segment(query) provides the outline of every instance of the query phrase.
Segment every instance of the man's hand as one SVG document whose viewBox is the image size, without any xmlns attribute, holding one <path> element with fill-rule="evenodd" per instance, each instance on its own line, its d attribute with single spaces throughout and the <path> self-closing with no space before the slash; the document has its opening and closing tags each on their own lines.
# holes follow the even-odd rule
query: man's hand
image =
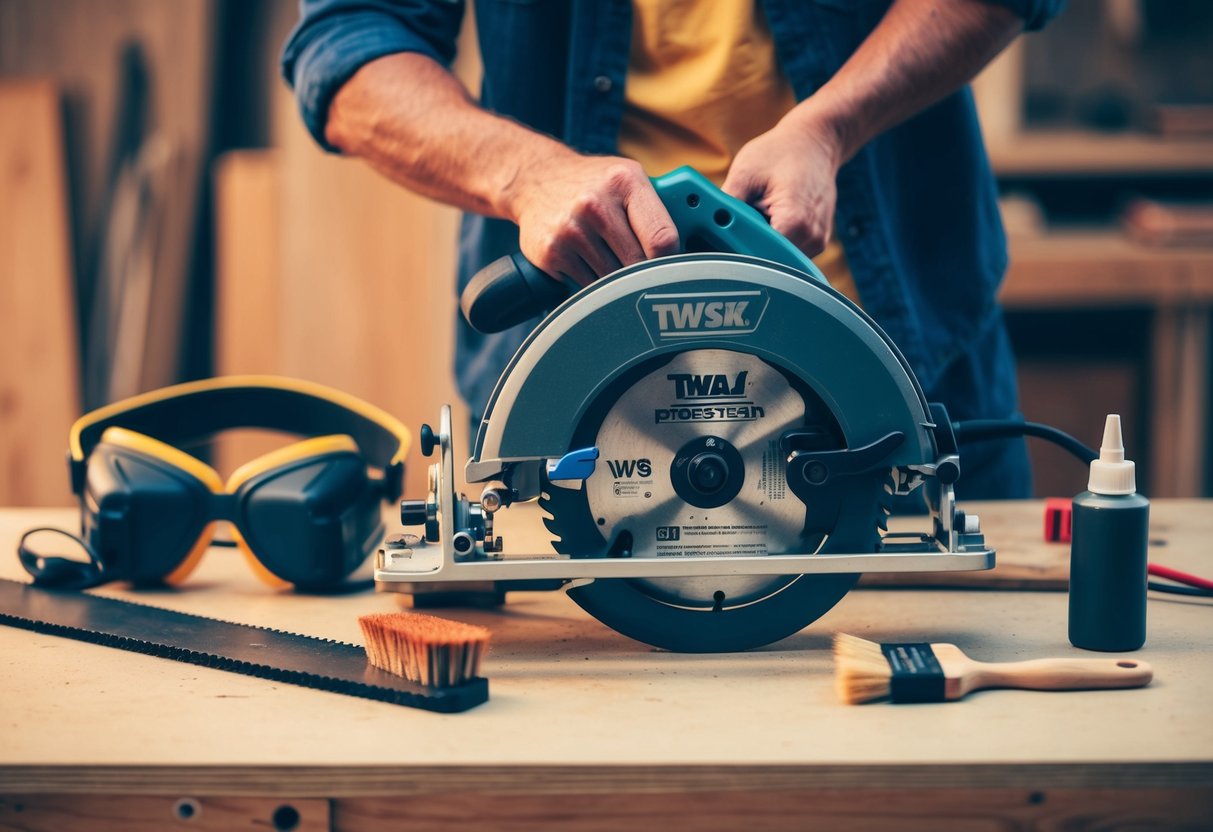
<svg viewBox="0 0 1213 832">
<path fill-rule="evenodd" d="M 339 91 L 330 106 L 326 131 L 328 141 L 349 155 L 360 156 L 391 179 L 415 191 L 471 212 L 510 219 L 520 227 L 522 252 L 546 273 L 585 285 L 625 265 L 677 251 L 677 229 L 638 163 L 619 157 L 582 156 L 556 140 L 480 108 L 446 69 L 424 55 L 400 52 L 365 64 Z"/>
<path fill-rule="evenodd" d="M 820 253 L 829 238 L 835 206 L 835 180 L 838 169 L 874 137 L 954 91 L 968 80 L 1022 30 L 1023 22 L 1012 10 L 985 0 L 894 0 L 884 18 L 842 67 L 829 81 L 785 116 L 774 128 L 745 145 L 736 155 L 723 188 L 767 215 L 774 227 L 810 256 Z"/>
<path fill-rule="evenodd" d="M 786 237 L 807 255 L 813 258 L 823 250 L 831 234 L 836 198 L 835 178 L 840 164 L 840 148 L 835 134 L 807 119 L 801 120 L 789 116 L 778 123 L 775 127 L 744 145 L 735 157 L 723 186 L 724 191 L 753 206 L 767 217 L 772 227 Z"/>
<path fill-rule="evenodd" d="M 507 215 L 519 226 L 521 251 L 536 266 L 550 275 L 568 278 L 583 286 L 624 266 L 677 251 L 679 241 L 676 226 L 638 163 L 624 158 L 583 156 L 570 151 L 523 169 L 506 190 Z"/>
</svg>

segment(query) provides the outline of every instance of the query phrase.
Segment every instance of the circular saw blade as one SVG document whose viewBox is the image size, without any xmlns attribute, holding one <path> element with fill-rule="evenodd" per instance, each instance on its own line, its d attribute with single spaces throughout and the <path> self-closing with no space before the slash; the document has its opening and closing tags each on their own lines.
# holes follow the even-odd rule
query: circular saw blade
<svg viewBox="0 0 1213 832">
<path fill-rule="evenodd" d="M 804 424 L 806 404 L 783 374 L 756 356 L 727 350 L 707 349 L 684 352 L 641 378 L 618 398 L 603 418 L 595 443 L 600 452 L 600 463 L 585 485 L 585 499 L 601 532 L 608 540 L 630 535 L 632 557 L 757 556 L 798 550 L 805 522 L 805 505 L 788 489 L 777 439 L 786 429 Z M 734 448 L 743 466 L 729 473 L 741 479 L 739 492 L 723 506 L 701 507 L 688 502 L 674 487 L 675 466 L 687 461 L 681 451 L 696 441 Z M 767 594 L 788 579 L 779 577 L 757 576 L 727 579 L 672 579 L 635 581 L 671 603 L 710 608 L 718 604 L 723 591 L 733 603 L 746 603 Z"/>
<path fill-rule="evenodd" d="M 777 445 L 782 432 L 791 427 L 815 427 L 845 446 L 829 408 L 804 385 L 757 356 L 732 350 L 706 349 L 681 352 L 655 366 L 651 364 L 602 394 L 578 427 L 575 443 L 599 445 L 600 461 L 594 475 L 574 489 L 549 482 L 540 500 L 556 551 L 575 557 L 682 557 L 698 554 L 717 536 L 725 546 L 710 553 L 761 556 L 768 553 L 873 551 L 885 516 L 883 476 L 856 483 L 812 512 L 786 487 L 786 461 Z M 855 574 L 802 575 L 597 580 L 570 590 L 568 595 L 603 624 L 641 642 L 680 652 L 716 652 L 742 650 L 771 643 L 802 629 L 834 606 L 859 579 Z M 724 505 L 704 510 L 679 497 L 669 470 L 685 445 L 715 435 L 735 448 L 742 459 L 743 481 L 735 496 Z M 717 384 L 721 400 L 709 405 L 679 402 L 678 380 L 710 395 Z M 714 413 L 658 414 L 674 405 L 687 410 L 697 407 L 762 407 L 762 414 Z M 737 389 L 736 404 L 722 402 Z M 747 372 L 743 388 L 736 374 Z M 682 539 L 686 527 L 696 532 Z"/>
</svg>

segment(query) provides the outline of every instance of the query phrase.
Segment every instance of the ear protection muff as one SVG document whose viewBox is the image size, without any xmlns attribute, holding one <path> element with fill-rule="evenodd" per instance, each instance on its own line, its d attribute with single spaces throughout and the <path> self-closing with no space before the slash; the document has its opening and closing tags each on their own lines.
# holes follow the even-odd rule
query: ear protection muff
<svg viewBox="0 0 1213 832">
<path fill-rule="evenodd" d="M 364 563 L 383 535 L 382 504 L 399 498 L 410 435 L 402 423 L 372 405 L 322 385 L 274 377 L 244 376 L 194 382 L 144 394 L 87 414 L 74 424 L 69 437 L 69 461 L 74 492 L 81 498 L 81 541 L 91 563 L 39 556 L 21 547 L 22 562 L 39 583 L 79 587 L 117 579 L 139 584 L 179 583 L 196 567 L 219 521 L 231 523 L 236 541 L 259 576 L 269 583 L 319 591 L 337 588 Z M 216 470 L 176 446 L 238 427 L 266 428 L 308 437 L 241 465 L 224 484 Z"/>
</svg>

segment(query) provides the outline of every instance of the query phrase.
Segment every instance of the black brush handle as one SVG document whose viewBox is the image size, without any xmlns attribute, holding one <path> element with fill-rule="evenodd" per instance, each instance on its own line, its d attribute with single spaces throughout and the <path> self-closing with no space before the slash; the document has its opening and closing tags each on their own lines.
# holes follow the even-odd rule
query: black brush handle
<svg viewBox="0 0 1213 832">
<path fill-rule="evenodd" d="M 573 290 L 570 286 L 540 270 L 519 252 L 502 257 L 477 272 L 461 294 L 461 308 L 465 318 L 472 327 L 482 333 L 500 332 L 529 320 L 542 313 L 553 309 L 567 298 Z"/>
</svg>

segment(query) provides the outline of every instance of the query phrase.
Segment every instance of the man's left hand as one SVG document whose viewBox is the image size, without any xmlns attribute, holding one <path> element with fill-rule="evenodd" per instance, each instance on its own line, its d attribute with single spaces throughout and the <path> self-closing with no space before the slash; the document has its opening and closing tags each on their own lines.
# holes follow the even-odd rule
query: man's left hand
<svg viewBox="0 0 1213 832">
<path fill-rule="evenodd" d="M 793 113 L 778 123 L 775 127 L 744 145 L 736 155 L 722 187 L 725 192 L 750 204 L 767 217 L 771 225 L 810 257 L 820 254 L 831 236 L 836 199 L 835 179 L 841 158 L 840 144 L 833 130 L 815 125 L 809 120 L 792 118 Z"/>
</svg>

